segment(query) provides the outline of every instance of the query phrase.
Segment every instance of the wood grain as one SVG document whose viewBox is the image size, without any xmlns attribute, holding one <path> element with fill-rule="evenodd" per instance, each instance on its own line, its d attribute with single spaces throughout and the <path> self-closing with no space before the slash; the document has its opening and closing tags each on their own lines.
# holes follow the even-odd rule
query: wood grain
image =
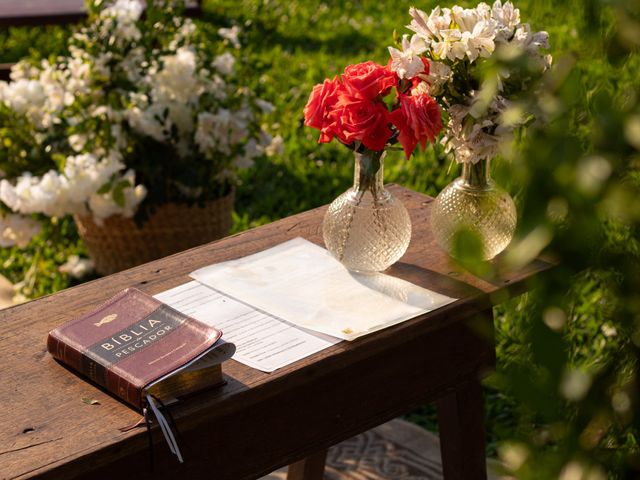
<svg viewBox="0 0 640 480">
<path fill-rule="evenodd" d="M 287 473 L 287 480 L 322 480 L 324 477 L 325 464 L 328 450 L 325 449 L 317 453 L 293 464 L 289 465 Z"/>
<path fill-rule="evenodd" d="M 509 291 L 526 289 L 529 278 L 551 266 L 541 261 L 495 280 L 482 279 L 460 269 L 436 245 L 429 229 L 430 198 L 393 185 L 390 190 L 406 204 L 413 222 L 413 237 L 407 254 L 388 273 L 460 300 L 440 309 L 352 342 L 343 342 L 268 375 L 230 360 L 223 366 L 228 382 L 223 388 L 197 396 L 173 411 L 185 444 L 186 464 L 178 466 L 155 431 L 157 468 L 153 475 L 148 473 L 147 440 L 142 428 L 124 433 L 118 429 L 139 420 L 136 412 L 57 364 L 45 351 L 47 331 L 89 310 L 122 289 L 132 285 L 153 295 L 188 281 L 188 273 L 202 266 L 251 254 L 297 236 L 322 245 L 321 222 L 325 206 L 37 300 L 0 311 L 0 357 L 3 367 L 0 382 L 0 478 L 113 478 L 114 473 L 134 473 L 142 478 L 193 478 L 206 473 L 220 479 L 253 478 L 299 460 L 440 396 L 493 364 L 492 323 L 484 314 L 494 297 L 502 299 Z M 84 404 L 82 397 L 99 400 L 97 405 Z"/>
<path fill-rule="evenodd" d="M 484 415 L 482 387 L 478 378 L 472 378 L 467 382 L 456 387 L 456 389 L 436 402 L 438 413 L 440 441 L 444 477 L 448 480 L 462 480 L 469 479 L 486 480 L 487 476 L 484 448 L 484 439 L 485 433 L 483 419 Z"/>
</svg>

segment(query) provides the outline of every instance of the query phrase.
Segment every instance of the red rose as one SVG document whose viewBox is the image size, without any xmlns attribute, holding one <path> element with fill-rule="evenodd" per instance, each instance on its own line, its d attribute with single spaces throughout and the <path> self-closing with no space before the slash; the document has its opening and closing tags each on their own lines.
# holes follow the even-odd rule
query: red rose
<svg viewBox="0 0 640 480">
<path fill-rule="evenodd" d="M 304 110 L 305 125 L 322 131 L 318 143 L 329 142 L 334 136 L 327 136 L 323 130 L 327 125 L 329 115 L 334 107 L 338 100 L 338 93 L 345 88 L 338 80 L 337 76 L 332 80 L 326 80 L 321 84 L 315 85 Z"/>
<path fill-rule="evenodd" d="M 385 96 L 389 92 L 391 88 L 397 85 L 398 79 L 396 73 L 385 67 L 370 61 L 363 63 L 354 65 L 346 66 L 342 79 L 346 87 L 352 95 L 372 100 L 379 95 Z"/>
<path fill-rule="evenodd" d="M 414 95 L 400 95 L 400 107 L 390 113 L 389 117 L 391 121 L 397 128 L 399 132 L 398 140 L 402 145 L 408 160 L 411 155 L 419 142 L 424 150 L 427 140 L 433 142 L 436 136 L 442 128 L 442 123 L 440 110 L 435 100 L 425 93 Z"/>
<path fill-rule="evenodd" d="M 348 144 L 359 141 L 367 148 L 371 150 L 382 150 L 393 133 L 389 127 L 388 111 L 382 103 L 344 93 L 341 95 L 336 107 L 330 115 L 333 121 L 327 128 L 328 132 L 338 137 L 343 143 Z"/>
</svg>

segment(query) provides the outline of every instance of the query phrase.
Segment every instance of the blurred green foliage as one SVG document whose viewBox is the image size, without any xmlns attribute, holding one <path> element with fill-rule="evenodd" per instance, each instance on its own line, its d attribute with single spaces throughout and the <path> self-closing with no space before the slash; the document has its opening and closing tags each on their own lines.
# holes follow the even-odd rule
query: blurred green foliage
<svg viewBox="0 0 640 480">
<path fill-rule="evenodd" d="M 505 260 L 517 265 L 542 252 L 561 264 L 531 292 L 495 308 L 498 369 L 486 382 L 486 405 L 489 454 L 498 453 L 517 478 L 567 479 L 640 478 L 638 431 L 640 425 L 638 361 L 640 357 L 639 181 L 640 139 L 640 2 L 636 0 L 572 0 L 561 2 L 527 0 L 517 2 L 523 20 L 549 32 L 555 66 L 540 96 L 528 100 L 547 121 L 531 126 L 510 162 L 495 162 L 494 178 L 513 193 L 519 208 L 518 236 Z M 257 95 L 276 104 L 279 131 L 285 140 L 285 153 L 244 173 L 233 220 L 235 232 L 326 203 L 349 186 L 352 178 L 351 152 L 335 144 L 317 146 L 317 132 L 302 126 L 302 109 L 314 84 L 340 73 L 347 64 L 370 59 L 385 63 L 394 28 L 402 33 L 412 3 L 428 12 L 437 2 L 419 2 L 240 0 L 207 0 L 199 24 L 213 37 L 219 27 L 242 26 L 245 47 L 242 52 L 255 68 L 249 83 Z M 35 275 L 29 294 L 35 296 L 66 287 L 70 281 L 55 270 L 67 255 L 83 250 L 68 219 L 48 227 L 26 251 L 0 250 L 1 272 L 17 283 L 30 271 Z M 406 162 L 400 152 L 391 152 L 386 163 L 386 179 L 435 196 L 458 172 L 438 146 Z M 0 62 L 17 60 L 31 46 L 39 56 L 64 50 L 66 28 L 12 29 L 0 35 Z M 408 417 L 433 429 L 435 413 L 428 407 Z"/>
</svg>

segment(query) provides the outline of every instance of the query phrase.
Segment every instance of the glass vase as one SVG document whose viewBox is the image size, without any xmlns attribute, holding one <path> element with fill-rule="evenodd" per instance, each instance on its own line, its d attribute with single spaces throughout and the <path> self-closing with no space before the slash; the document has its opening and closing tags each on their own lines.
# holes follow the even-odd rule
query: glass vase
<svg viewBox="0 0 640 480">
<path fill-rule="evenodd" d="M 411 223 L 409 215 L 403 204 L 384 188 L 383 180 L 384 152 L 367 151 L 355 154 L 354 182 L 352 187 L 337 198 L 331 203 L 324 217 L 323 228 L 324 241 L 327 248 L 349 270 L 365 273 L 378 272 L 386 269 L 402 257 L 409 245 L 411 234 Z"/>
<path fill-rule="evenodd" d="M 503 251 L 512 240 L 516 225 L 517 217 L 515 205 L 510 195 L 492 181 L 488 160 L 481 160 L 476 163 L 464 163 L 462 175 L 442 190 L 435 200 L 431 212 L 431 224 L 433 233 L 439 245 L 451 255 L 455 255 L 453 243 L 457 232 L 464 229 L 475 234 L 482 244 L 482 259 L 490 260 Z"/>
</svg>

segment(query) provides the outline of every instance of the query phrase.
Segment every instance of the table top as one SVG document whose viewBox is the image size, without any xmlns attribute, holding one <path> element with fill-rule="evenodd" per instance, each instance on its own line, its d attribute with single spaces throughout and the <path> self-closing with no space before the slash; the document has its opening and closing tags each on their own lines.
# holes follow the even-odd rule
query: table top
<svg viewBox="0 0 640 480">
<path fill-rule="evenodd" d="M 459 300 L 435 311 L 352 342 L 343 342 L 268 375 L 231 360 L 223 365 L 228 382 L 223 388 L 202 394 L 174 409 L 177 423 L 186 443 L 186 464 L 179 467 L 156 432 L 156 461 L 160 466 L 152 478 L 170 478 L 176 472 L 200 473 L 214 470 L 217 478 L 254 478 L 396 416 L 410 407 L 435 399 L 453 380 L 492 363 L 492 351 L 459 326 L 465 320 L 486 311 L 492 305 L 528 288 L 527 282 L 534 276 L 552 265 L 539 259 L 523 269 L 494 279 L 481 279 L 459 268 L 436 244 L 429 227 L 431 198 L 394 185 L 389 190 L 406 205 L 413 223 L 413 235 L 407 254 L 386 272 Z M 138 421 L 139 414 L 62 367 L 46 351 L 47 331 L 89 310 L 122 289 L 132 285 L 153 295 L 191 280 L 187 275 L 198 267 L 251 254 L 298 236 L 323 246 L 321 222 L 326 207 L 321 207 L 248 231 L 21 305 L 0 311 L 0 363 L 3 367 L 0 388 L 0 478 L 103 478 L 134 467 L 143 473 L 148 469 L 146 436 L 143 428 L 123 433 L 118 429 Z M 89 405 L 81 399 L 96 399 L 100 404 Z M 207 459 L 205 465 L 189 458 Z"/>
</svg>

